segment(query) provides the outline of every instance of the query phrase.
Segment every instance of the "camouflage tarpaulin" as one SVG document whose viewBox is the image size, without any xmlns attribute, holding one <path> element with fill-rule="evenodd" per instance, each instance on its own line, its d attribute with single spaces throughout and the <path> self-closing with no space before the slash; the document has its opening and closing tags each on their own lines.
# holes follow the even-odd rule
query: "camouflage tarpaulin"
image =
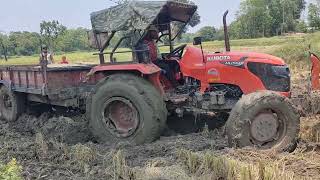
<svg viewBox="0 0 320 180">
<path fill-rule="evenodd" d="M 146 29 L 147 27 L 155 21 L 160 21 L 160 23 L 168 23 L 170 20 L 175 21 L 188 22 L 193 15 L 197 8 L 197 6 L 180 3 L 173 2 L 169 1 L 133 1 L 126 3 L 109 8 L 101 11 L 95 12 L 91 14 L 91 19 L 93 30 L 96 32 L 101 32 L 122 31 L 139 29 L 142 30 Z"/>
</svg>

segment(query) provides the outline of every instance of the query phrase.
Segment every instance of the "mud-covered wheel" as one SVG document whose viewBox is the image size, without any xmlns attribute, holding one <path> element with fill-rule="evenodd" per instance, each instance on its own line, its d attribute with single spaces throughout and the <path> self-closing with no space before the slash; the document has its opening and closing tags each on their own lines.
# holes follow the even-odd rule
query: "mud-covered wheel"
<svg viewBox="0 0 320 180">
<path fill-rule="evenodd" d="M 26 99 L 24 94 L 10 91 L 9 90 L 7 87 L 3 86 L 1 86 L 0 89 L 0 115 L 1 119 L 8 121 L 14 121 L 25 111 L 26 105 Z"/>
<path fill-rule="evenodd" d="M 92 132 L 99 142 L 104 143 L 117 143 L 123 141 L 135 144 L 149 143 L 159 138 L 161 133 L 165 127 L 167 111 L 166 111 L 163 99 L 157 90 L 147 81 L 142 78 L 128 74 L 115 74 L 98 84 L 96 90 L 92 95 L 87 104 L 87 114 Z"/>
<path fill-rule="evenodd" d="M 249 146 L 264 150 L 271 150 L 279 152 L 289 151 L 289 152 L 294 150 L 296 146 L 300 125 L 300 117 L 289 99 L 276 93 L 268 91 L 262 91 L 243 96 L 235 106 L 231 113 L 226 125 L 226 131 L 228 136 L 229 146 L 240 148 Z"/>
</svg>

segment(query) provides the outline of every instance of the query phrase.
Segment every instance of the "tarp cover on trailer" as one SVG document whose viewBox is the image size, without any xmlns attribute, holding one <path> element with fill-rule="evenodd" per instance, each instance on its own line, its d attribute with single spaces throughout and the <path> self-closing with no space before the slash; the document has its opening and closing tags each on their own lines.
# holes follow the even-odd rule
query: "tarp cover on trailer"
<svg viewBox="0 0 320 180">
<path fill-rule="evenodd" d="M 91 20 L 93 29 L 96 33 L 103 32 L 119 31 L 134 30 L 143 30 L 149 27 L 155 21 L 159 24 L 163 24 L 168 23 L 172 21 L 188 22 L 195 12 L 198 6 L 180 3 L 169 1 L 132 1 L 120 5 L 114 6 L 110 8 L 96 12 L 91 14 Z"/>
</svg>

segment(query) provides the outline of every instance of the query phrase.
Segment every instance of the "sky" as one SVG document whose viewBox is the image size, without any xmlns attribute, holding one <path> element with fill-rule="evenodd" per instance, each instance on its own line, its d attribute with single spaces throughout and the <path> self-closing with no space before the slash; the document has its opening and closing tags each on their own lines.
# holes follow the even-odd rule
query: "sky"
<svg viewBox="0 0 320 180">
<path fill-rule="evenodd" d="M 26 31 L 39 32 L 40 28 L 39 25 L 42 20 L 57 20 L 62 24 L 70 28 L 74 28 L 81 27 L 90 28 L 90 13 L 96 11 L 104 9 L 116 4 L 109 0 L 1 0 L 0 19 L 0 31 L 4 32 L 17 31 Z M 240 3 L 240 0 L 193 0 L 198 6 L 198 10 L 201 17 L 201 24 L 194 28 L 190 28 L 190 32 L 194 32 L 200 28 L 208 25 L 218 27 L 222 26 L 222 16 L 226 9 L 230 11 L 228 18 L 229 23 L 234 19 Z"/>
</svg>

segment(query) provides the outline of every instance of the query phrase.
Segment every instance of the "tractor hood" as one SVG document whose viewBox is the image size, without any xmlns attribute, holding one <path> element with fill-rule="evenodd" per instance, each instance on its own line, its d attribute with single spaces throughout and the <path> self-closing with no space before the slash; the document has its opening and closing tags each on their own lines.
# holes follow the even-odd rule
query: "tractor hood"
<svg viewBox="0 0 320 180">
<path fill-rule="evenodd" d="M 286 64 L 283 59 L 268 54 L 251 52 L 216 52 L 217 53 L 204 52 L 204 56 L 203 57 L 201 49 L 193 46 L 187 46 L 186 50 L 182 59 L 182 61 L 186 62 L 199 64 L 200 63 L 204 61 L 207 63 L 213 62 L 220 61 L 230 62 L 232 64 L 236 64 L 242 62 L 241 64 L 246 64 L 246 62 L 254 62 L 267 64 L 280 65 L 286 65 Z"/>
<path fill-rule="evenodd" d="M 268 54 L 247 52 L 233 52 L 203 53 L 200 48 L 190 46 L 186 48 L 185 54 L 179 62 L 181 71 L 185 76 L 192 77 L 204 83 L 211 84 L 228 84 L 237 86 L 246 94 L 260 90 L 268 90 L 280 92 L 285 92 L 287 96 L 290 91 L 290 71 L 288 67 L 282 59 Z"/>
<path fill-rule="evenodd" d="M 259 62 L 267 64 L 281 65 L 285 65 L 285 64 L 284 60 L 278 57 L 267 54 L 262 53 L 248 52 L 225 52 L 221 53 L 205 53 L 205 60 L 208 62 L 217 60 L 236 61 L 240 61 L 245 62 L 243 61 L 250 62 Z"/>
</svg>

